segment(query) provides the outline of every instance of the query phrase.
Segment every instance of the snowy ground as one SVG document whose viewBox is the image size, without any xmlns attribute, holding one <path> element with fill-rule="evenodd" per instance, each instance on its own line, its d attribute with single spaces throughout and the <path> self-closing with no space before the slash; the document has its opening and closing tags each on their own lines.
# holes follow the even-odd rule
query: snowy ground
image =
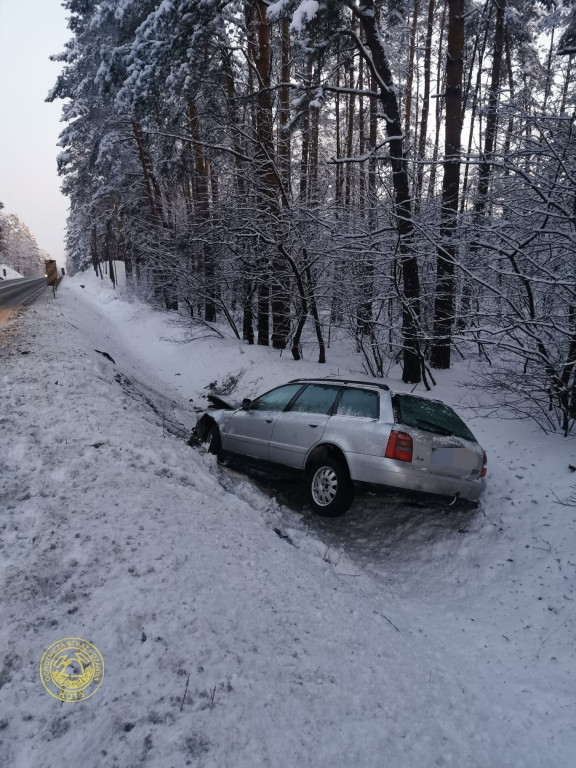
<svg viewBox="0 0 576 768">
<path fill-rule="evenodd" d="M 217 465 L 212 457 L 185 444 L 208 384 L 240 374 L 237 396 L 252 395 L 296 375 L 340 373 L 353 357 L 343 345 L 327 366 L 295 362 L 274 352 L 211 337 L 183 345 L 184 330 L 169 324 L 167 315 L 122 299 L 87 274 L 63 281 L 55 301 L 49 293 L 0 328 L 0 765 L 12 768 L 100 767 L 323 768 L 518 767 L 576 765 L 575 605 L 576 509 L 555 502 L 571 494 L 574 440 L 540 434 L 530 423 L 474 418 L 461 409 L 489 456 L 489 487 L 479 511 L 451 512 L 372 497 L 359 497 L 348 515 L 334 522 L 315 518 L 302 507 L 298 491 L 282 488 L 282 503 L 274 497 L 274 487 Z M 41 685 L 37 667 L 46 647 L 63 637 L 81 637 L 97 645 L 107 665 L 103 685 L 89 700 L 75 704 L 58 703 Z M 469 396 L 453 372 L 442 377 L 435 394 L 456 406 Z"/>
</svg>

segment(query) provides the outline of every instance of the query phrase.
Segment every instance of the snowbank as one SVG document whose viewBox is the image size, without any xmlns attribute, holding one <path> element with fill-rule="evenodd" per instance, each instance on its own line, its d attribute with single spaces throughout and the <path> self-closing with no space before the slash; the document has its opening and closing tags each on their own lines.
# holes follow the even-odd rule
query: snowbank
<svg viewBox="0 0 576 768">
<path fill-rule="evenodd" d="M 24 277 L 9 266 L 4 264 L 0 264 L 0 280 L 9 280 L 16 279 Z"/>
</svg>

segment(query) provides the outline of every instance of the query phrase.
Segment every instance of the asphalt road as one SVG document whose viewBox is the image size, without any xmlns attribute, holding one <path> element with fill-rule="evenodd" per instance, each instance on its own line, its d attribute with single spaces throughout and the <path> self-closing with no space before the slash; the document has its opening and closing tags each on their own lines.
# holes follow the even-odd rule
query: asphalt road
<svg viewBox="0 0 576 768">
<path fill-rule="evenodd" d="M 32 303 L 46 288 L 46 277 L 39 278 L 22 278 L 0 282 L 0 323 L 4 322 L 13 310 L 20 306 Z"/>
</svg>

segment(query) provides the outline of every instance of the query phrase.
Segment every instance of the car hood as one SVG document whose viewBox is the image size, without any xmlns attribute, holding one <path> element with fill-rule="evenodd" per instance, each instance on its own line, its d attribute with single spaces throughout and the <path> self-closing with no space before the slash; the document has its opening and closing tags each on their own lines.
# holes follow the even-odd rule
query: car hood
<svg viewBox="0 0 576 768">
<path fill-rule="evenodd" d="M 210 404 L 209 408 L 221 410 L 237 410 L 242 406 L 240 401 L 216 394 L 208 394 L 207 398 Z"/>
</svg>

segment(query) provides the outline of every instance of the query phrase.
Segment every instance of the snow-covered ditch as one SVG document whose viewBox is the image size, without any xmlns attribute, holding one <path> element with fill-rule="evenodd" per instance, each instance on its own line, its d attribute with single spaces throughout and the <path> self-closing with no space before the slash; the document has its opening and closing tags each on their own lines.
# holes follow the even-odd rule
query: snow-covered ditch
<svg viewBox="0 0 576 768">
<path fill-rule="evenodd" d="M 294 376 L 341 373 L 353 358 L 344 346 L 327 366 L 295 362 L 270 350 L 250 348 L 230 338 L 181 343 L 185 331 L 170 324 L 168 316 L 122 298 L 86 274 L 63 282 L 55 301 L 50 294 L 0 328 L 0 765 L 12 768 L 171 766 L 408 768 L 424 766 L 572 766 L 576 765 L 575 508 L 556 503 L 571 494 L 574 441 L 539 433 L 530 423 L 476 418 L 464 408 L 471 391 L 454 383 L 462 371 L 443 375 L 435 395 L 457 405 L 489 454 L 489 488 L 478 512 L 451 512 L 372 497 L 359 497 L 348 515 L 332 522 L 315 518 L 283 492 L 283 503 L 239 471 L 218 467 L 212 457 L 184 442 L 209 383 L 239 375 L 238 396 L 254 394 Z M 50 644 L 65 637 L 81 637 L 97 646 L 106 662 L 103 685 L 88 701 L 61 704 L 41 687 L 38 663 Z"/>
</svg>

